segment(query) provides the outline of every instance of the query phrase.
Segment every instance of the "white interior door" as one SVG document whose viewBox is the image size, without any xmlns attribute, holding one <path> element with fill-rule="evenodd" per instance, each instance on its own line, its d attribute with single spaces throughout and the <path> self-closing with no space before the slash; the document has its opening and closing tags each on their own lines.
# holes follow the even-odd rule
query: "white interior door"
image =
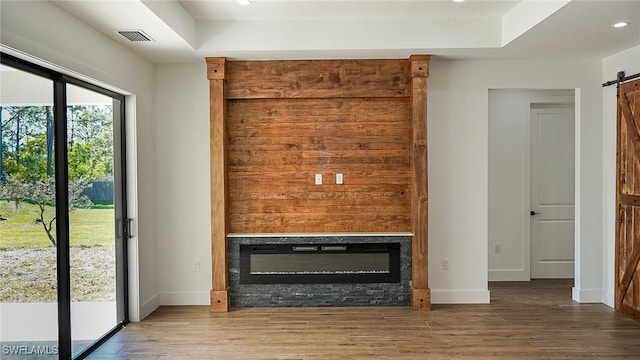
<svg viewBox="0 0 640 360">
<path fill-rule="evenodd" d="M 536 106 L 532 104 L 531 111 L 531 256 L 531 278 L 573 278 L 574 273 L 574 117 L 573 105 L 558 105 Z"/>
</svg>

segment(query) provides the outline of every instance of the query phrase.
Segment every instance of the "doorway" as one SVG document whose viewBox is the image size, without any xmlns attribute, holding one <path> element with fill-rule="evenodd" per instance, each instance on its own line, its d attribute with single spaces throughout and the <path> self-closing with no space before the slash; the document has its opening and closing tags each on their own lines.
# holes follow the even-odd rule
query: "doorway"
<svg viewBox="0 0 640 360">
<path fill-rule="evenodd" d="M 489 148 L 488 255 L 489 281 L 529 281 L 533 278 L 573 278 L 574 267 L 573 260 L 575 237 L 573 232 L 574 165 L 575 90 L 546 90 L 498 89 L 489 91 Z"/>
<path fill-rule="evenodd" d="M 0 59 L 0 109 L 2 149 L 0 165 L 0 266 L 3 274 L 0 295 L 0 345 L 8 359 L 32 355 L 42 358 L 82 359 L 109 336 L 120 330 L 128 320 L 127 302 L 126 205 L 124 162 L 124 96 L 86 82 L 2 53 Z"/>
</svg>

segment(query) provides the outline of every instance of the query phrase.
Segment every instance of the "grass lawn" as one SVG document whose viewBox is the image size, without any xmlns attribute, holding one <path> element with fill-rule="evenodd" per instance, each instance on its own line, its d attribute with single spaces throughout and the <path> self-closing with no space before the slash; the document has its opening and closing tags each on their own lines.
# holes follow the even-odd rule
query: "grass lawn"
<svg viewBox="0 0 640 360">
<path fill-rule="evenodd" d="M 0 221 L 0 283 L 0 302 L 55 302 L 57 297 L 56 262 L 56 250 L 49 240 L 41 224 L 35 221 L 39 216 L 39 209 L 37 205 L 21 203 L 19 210 L 15 210 L 14 203 L 0 200 L 0 216 L 6 220 Z M 102 206 L 90 209 L 77 209 L 70 214 L 71 268 L 72 301 L 115 301 L 115 270 L 114 209 Z M 55 211 L 51 206 L 46 213 L 45 220 L 51 220 Z"/>
<path fill-rule="evenodd" d="M 19 209 L 15 210 L 13 202 L 0 200 L 0 216 L 8 220 L 0 221 L 0 248 L 29 247 L 53 247 L 43 228 L 43 225 L 35 221 L 39 216 L 39 207 L 35 205 L 22 202 Z M 76 209 L 70 214 L 70 236 L 71 246 L 113 245 L 115 232 L 113 208 Z M 54 215 L 54 207 L 48 207 L 45 214 L 45 220 L 51 220 Z"/>
</svg>

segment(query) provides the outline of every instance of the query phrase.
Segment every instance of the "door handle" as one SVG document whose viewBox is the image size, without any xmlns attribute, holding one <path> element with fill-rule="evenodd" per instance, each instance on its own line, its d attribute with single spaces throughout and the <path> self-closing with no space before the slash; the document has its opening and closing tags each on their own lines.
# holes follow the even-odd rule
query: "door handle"
<svg viewBox="0 0 640 360">
<path fill-rule="evenodd" d="M 537 212 L 533 210 L 531 210 L 530 213 L 531 216 L 534 216 L 542 213 L 538 212 Z"/>
</svg>

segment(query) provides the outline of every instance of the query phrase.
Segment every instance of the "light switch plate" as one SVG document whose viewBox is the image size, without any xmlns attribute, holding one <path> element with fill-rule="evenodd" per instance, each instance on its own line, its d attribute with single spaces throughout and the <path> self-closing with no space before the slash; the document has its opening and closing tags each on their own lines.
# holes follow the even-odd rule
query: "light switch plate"
<svg viewBox="0 0 640 360">
<path fill-rule="evenodd" d="M 322 185 L 322 174 L 315 174 L 315 185 Z"/>
<path fill-rule="evenodd" d="M 340 185 L 343 184 L 343 174 L 339 173 L 337 174 L 336 175 L 336 184 Z"/>
</svg>

